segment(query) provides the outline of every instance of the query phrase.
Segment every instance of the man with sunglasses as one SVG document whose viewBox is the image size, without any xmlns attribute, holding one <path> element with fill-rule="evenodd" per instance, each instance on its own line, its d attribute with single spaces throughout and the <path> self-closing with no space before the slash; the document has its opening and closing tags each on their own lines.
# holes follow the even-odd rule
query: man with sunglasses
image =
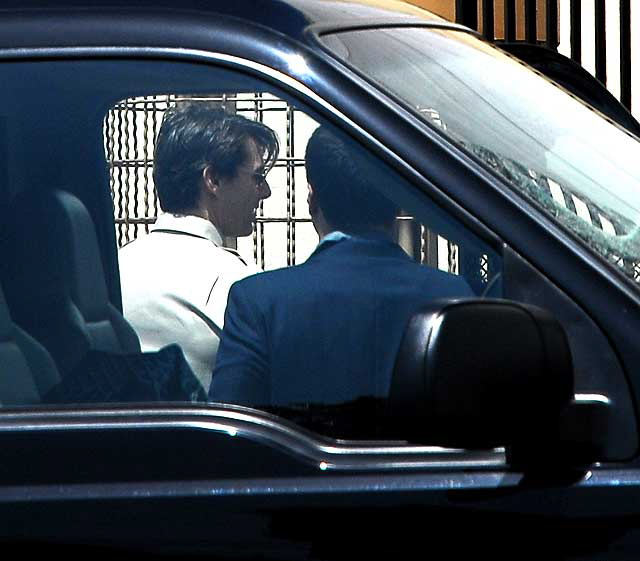
<svg viewBox="0 0 640 561">
<path fill-rule="evenodd" d="M 175 342 L 181 346 L 190 365 L 204 387 L 208 388 L 219 342 L 229 288 L 233 282 L 258 271 L 255 267 L 245 263 L 235 251 L 223 246 L 224 237 L 243 237 L 251 234 L 259 203 L 270 196 L 271 192 L 265 176 L 278 154 L 278 141 L 274 131 L 262 124 L 227 112 L 208 103 L 193 102 L 180 104 L 166 111 L 155 148 L 153 177 L 162 212 L 148 235 L 140 237 L 120 250 L 119 255 L 124 315 L 138 333 L 143 351 L 153 351 Z"/>
</svg>

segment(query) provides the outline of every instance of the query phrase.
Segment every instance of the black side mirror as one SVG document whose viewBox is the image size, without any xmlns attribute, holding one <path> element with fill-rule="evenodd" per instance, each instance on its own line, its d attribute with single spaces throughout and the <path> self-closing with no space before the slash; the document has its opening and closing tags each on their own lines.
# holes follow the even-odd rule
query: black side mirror
<svg viewBox="0 0 640 561">
<path fill-rule="evenodd" d="M 536 307 L 505 300 L 489 299 L 471 299 L 436 302 L 422 309 L 411 318 L 401 343 L 391 383 L 388 406 L 391 420 L 398 435 L 417 442 L 437 446 L 475 449 L 505 447 L 511 465 L 532 467 L 547 460 L 552 449 L 554 464 L 561 455 L 564 463 L 590 463 L 596 460 L 602 446 L 598 441 L 601 425 L 606 421 L 608 409 L 604 400 L 577 398 L 574 394 L 573 365 L 568 341 L 562 326 L 549 312 Z"/>
</svg>

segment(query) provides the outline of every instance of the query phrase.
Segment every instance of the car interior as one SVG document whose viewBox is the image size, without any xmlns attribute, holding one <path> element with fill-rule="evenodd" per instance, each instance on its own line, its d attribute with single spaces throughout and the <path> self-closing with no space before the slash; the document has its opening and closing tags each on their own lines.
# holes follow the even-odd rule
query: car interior
<svg viewBox="0 0 640 561">
<path fill-rule="evenodd" d="M 20 194 L 12 205 L 13 212 L 4 225 L 6 232 L 5 241 L 12 250 L 10 259 L 3 261 L 3 285 L 7 298 L 11 301 L 14 320 L 43 344 L 51 354 L 62 376 L 72 371 L 88 350 L 128 353 L 140 352 L 140 344 L 134 330 L 109 300 L 93 222 L 85 206 L 76 196 L 61 190 L 43 192 L 31 191 Z M 23 220 L 26 215 L 33 217 L 33 222 Z"/>
<path fill-rule="evenodd" d="M 304 135 L 297 135 L 296 122 L 337 124 L 352 141 L 355 134 L 319 109 L 253 77 L 223 68 L 181 62 L 79 59 L 70 61 L 28 61 L 8 63 L 0 70 L 11 89 L 0 97 L 5 108 L 0 119 L 0 141 L 3 214 L 0 230 L 0 284 L 4 296 L 0 299 L 1 369 L 0 402 L 4 408 L 45 404 L 48 392 L 76 369 L 89 351 L 129 355 L 141 354 L 137 335 L 122 315 L 117 253 L 119 247 L 142 234 L 158 213 L 149 176 L 152 166 L 153 138 L 167 103 L 178 97 L 228 100 L 231 91 L 251 94 L 251 99 L 234 99 L 235 108 L 278 129 L 284 151 L 273 170 L 274 196 L 263 204 L 254 235 L 242 240 L 224 240 L 264 269 L 303 262 L 318 240 L 302 235 L 311 231 L 305 200 Z M 526 304 L 551 306 L 567 333 L 575 367 L 575 391 L 616 396 L 608 440 L 612 457 L 624 455 L 635 443 L 635 427 L 629 427 L 631 404 L 625 378 L 604 335 L 580 308 L 522 256 L 491 240 L 487 241 L 468 217 L 438 205 L 424 187 L 417 187 L 384 160 L 374 145 L 364 148 L 380 160 L 380 171 L 389 177 L 387 196 L 401 208 L 396 235 L 399 243 L 415 260 L 465 277 L 479 298 L 505 297 Z M 315 410 L 289 412 L 292 419 L 329 430 L 335 422 L 309 422 Z M 50 91 L 44 104 L 40 90 L 32 84 L 47 81 Z M 469 330 L 459 329 L 458 337 L 469 336 Z M 371 429 L 372 438 L 380 434 Z"/>
<path fill-rule="evenodd" d="M 0 359 L 2 366 L 3 374 L 0 378 L 1 382 L 1 395 L 0 406 L 9 407 L 16 405 L 25 405 L 38 404 L 42 402 L 42 398 L 50 388 L 60 381 L 60 374 L 48 351 L 32 337 L 14 323 L 8 308 L 4 295 L 0 289 Z"/>
</svg>

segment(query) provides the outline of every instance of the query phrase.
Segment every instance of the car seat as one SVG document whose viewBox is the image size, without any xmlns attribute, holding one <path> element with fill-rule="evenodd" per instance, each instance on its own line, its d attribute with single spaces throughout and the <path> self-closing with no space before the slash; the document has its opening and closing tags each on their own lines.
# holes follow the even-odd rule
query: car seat
<svg viewBox="0 0 640 561">
<path fill-rule="evenodd" d="M 5 234 L 3 254 L 12 256 L 1 264 L 2 280 L 11 313 L 16 323 L 40 342 L 51 354 L 62 376 L 71 371 L 89 350 L 123 353 L 140 352 L 139 340 L 134 330 L 109 300 L 99 248 L 93 222 L 86 207 L 76 196 L 61 190 L 32 190 L 18 195 L 11 205 L 4 224 Z"/>
<path fill-rule="evenodd" d="M 0 289 L 0 406 L 26 405 L 39 403 L 41 399 L 60 379 L 57 369 L 49 353 L 37 342 L 14 324 L 8 309 L 3 292 Z"/>
</svg>

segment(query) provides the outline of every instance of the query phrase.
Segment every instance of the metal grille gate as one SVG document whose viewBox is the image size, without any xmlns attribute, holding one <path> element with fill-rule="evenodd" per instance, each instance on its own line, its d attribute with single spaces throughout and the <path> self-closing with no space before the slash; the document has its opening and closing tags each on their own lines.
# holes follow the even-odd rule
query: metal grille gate
<svg viewBox="0 0 640 561">
<path fill-rule="evenodd" d="M 544 44 L 551 49 L 557 50 L 559 43 L 559 0 L 456 0 L 455 5 L 456 20 L 464 25 L 479 30 L 488 40 L 513 42 L 517 40 L 532 43 Z M 609 18 L 616 18 L 619 29 L 619 67 L 620 101 L 627 109 L 632 110 L 632 88 L 631 39 L 632 35 L 631 12 L 631 0 L 619 0 L 619 11 L 611 13 L 607 11 L 607 0 L 593 0 L 594 16 L 594 38 L 585 37 L 582 22 L 583 0 L 562 0 L 568 3 L 570 38 L 570 56 L 576 63 L 583 64 L 582 48 L 584 40 L 593 40 L 595 52 L 595 77 L 605 85 L 608 85 L 607 64 L 607 44 L 606 25 Z M 500 23 L 501 29 L 496 29 L 496 20 Z"/>
<path fill-rule="evenodd" d="M 316 124 L 305 114 L 295 109 L 282 100 L 268 94 L 256 93 L 233 93 L 224 95 L 200 96 L 161 95 L 132 98 L 121 101 L 109 110 L 104 122 L 104 140 L 110 175 L 111 194 L 113 198 L 118 247 L 122 246 L 149 231 L 149 225 L 154 223 L 160 211 L 152 177 L 154 147 L 164 113 L 171 105 L 185 101 L 196 102 L 201 101 L 212 102 L 245 116 L 265 123 L 276 131 L 281 141 L 281 151 L 274 167 L 268 174 L 273 196 L 260 204 L 252 237 L 225 240 L 225 244 L 238 250 L 245 259 L 251 259 L 264 270 L 303 262 L 314 249 L 318 241 L 309 216 L 306 201 L 306 178 L 303 155 L 308 138 Z M 399 216 L 397 220 L 398 241 L 409 254 L 419 261 L 456 274 L 468 269 L 468 264 L 461 264 L 461 248 L 417 223 L 411 216 Z M 489 275 L 489 264 L 486 254 L 473 258 L 474 276 L 480 284 L 487 284 Z"/>
</svg>

